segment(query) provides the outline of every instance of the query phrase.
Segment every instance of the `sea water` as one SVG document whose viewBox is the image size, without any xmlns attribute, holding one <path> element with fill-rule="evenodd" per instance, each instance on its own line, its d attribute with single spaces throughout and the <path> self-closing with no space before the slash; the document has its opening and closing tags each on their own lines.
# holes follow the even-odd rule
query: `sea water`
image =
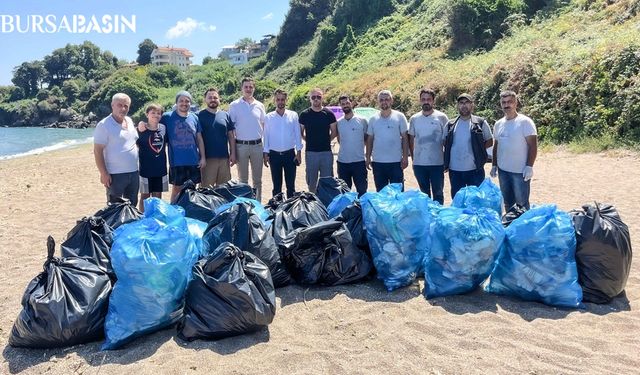
<svg viewBox="0 0 640 375">
<path fill-rule="evenodd" d="M 28 155 L 32 155 L 92 142 L 93 128 L 81 129 L 29 127 L 0 127 L 0 160 L 9 159 Z"/>
</svg>

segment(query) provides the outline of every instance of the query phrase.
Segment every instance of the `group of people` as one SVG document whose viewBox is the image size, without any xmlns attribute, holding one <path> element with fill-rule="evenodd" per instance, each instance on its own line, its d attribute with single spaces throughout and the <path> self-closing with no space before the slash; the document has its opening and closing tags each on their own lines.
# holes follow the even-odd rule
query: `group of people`
<svg viewBox="0 0 640 375">
<path fill-rule="evenodd" d="M 196 113 L 190 111 L 194 99 L 187 91 L 179 91 L 174 109 L 163 114 L 163 108 L 157 104 L 149 104 L 145 110 L 147 121 L 135 125 L 127 115 L 132 100 L 124 93 L 114 95 L 111 102 L 112 113 L 97 124 L 94 136 L 94 154 L 101 181 L 106 188 L 108 203 L 124 197 L 137 204 L 140 189 L 139 208 L 143 209 L 142 200 L 150 196 L 161 197 L 171 183 L 171 202 L 175 200 L 187 180 L 207 186 L 223 184 L 231 179 L 231 167 L 237 164 L 239 181 L 248 184 L 250 170 L 257 199 L 262 200 L 262 167 L 269 167 L 273 185 L 272 196 L 282 192 L 284 179 L 287 198 L 295 193 L 296 170 L 302 163 L 303 140 L 307 189 L 315 193 L 319 177 L 334 176 L 334 156 L 330 143 L 335 139 L 339 144 L 337 159 L 337 175 L 361 195 L 367 191 L 368 171 L 372 170 L 375 186 L 378 191 L 390 183 L 404 183 L 404 172 L 411 158 L 413 171 L 420 190 L 442 204 L 444 200 L 444 175 L 448 172 L 452 198 L 463 186 L 480 184 L 485 179 L 484 164 L 492 160 L 491 177 L 498 177 L 506 209 L 516 204 L 529 208 L 530 182 L 537 153 L 537 134 L 534 122 L 528 117 L 517 112 L 518 96 L 513 90 L 500 93 L 500 104 L 505 116 L 495 123 L 492 131 L 486 120 L 473 114 L 475 101 L 469 93 L 457 96 L 458 115 L 451 120 L 442 112 L 435 109 L 435 91 L 425 88 L 419 92 L 421 111 L 407 119 L 403 113 L 393 109 L 393 94 L 387 89 L 377 94 L 378 113 L 368 119 L 355 115 L 352 99 L 347 95 L 340 96 L 338 102 L 345 116 L 339 119 L 323 103 L 323 91 L 317 87 L 309 91 L 310 107 L 298 114 L 286 108 L 287 92 L 278 88 L 274 93 L 275 110 L 267 113 L 263 104 L 254 98 L 255 80 L 246 77 L 241 81 L 242 96 L 230 103 L 228 111 L 220 109 L 220 95 L 214 87 L 204 92 L 205 108 Z M 493 146 L 491 158 L 486 150 Z"/>
</svg>

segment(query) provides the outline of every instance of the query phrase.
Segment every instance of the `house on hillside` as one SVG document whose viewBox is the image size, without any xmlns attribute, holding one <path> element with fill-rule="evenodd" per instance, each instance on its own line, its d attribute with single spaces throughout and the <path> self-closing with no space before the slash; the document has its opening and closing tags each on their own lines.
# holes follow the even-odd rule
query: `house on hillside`
<svg viewBox="0 0 640 375">
<path fill-rule="evenodd" d="M 192 63 L 191 58 L 193 55 L 187 48 L 168 47 L 159 47 L 153 50 L 151 54 L 151 62 L 153 66 L 170 65 L 174 65 L 182 70 L 186 70 Z"/>
<path fill-rule="evenodd" d="M 276 36 L 267 33 L 259 42 L 250 44 L 244 48 L 240 48 L 236 45 L 224 46 L 218 56 L 220 58 L 226 59 L 233 65 L 239 65 L 246 64 L 251 59 L 260 56 L 266 52 L 269 46 L 269 42 Z"/>
</svg>

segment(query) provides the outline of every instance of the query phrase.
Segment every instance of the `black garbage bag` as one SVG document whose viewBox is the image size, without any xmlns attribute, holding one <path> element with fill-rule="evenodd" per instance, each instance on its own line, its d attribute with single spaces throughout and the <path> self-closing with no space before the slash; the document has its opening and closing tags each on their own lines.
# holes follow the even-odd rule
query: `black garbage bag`
<svg viewBox="0 0 640 375">
<path fill-rule="evenodd" d="M 318 181 L 316 193 L 318 197 L 325 207 L 328 207 L 331 202 L 335 196 L 351 191 L 345 181 L 339 178 L 330 176 L 326 176 L 324 177 L 320 177 Z"/>
<path fill-rule="evenodd" d="M 280 205 L 286 200 L 286 195 L 282 192 L 280 192 L 272 197 L 267 203 L 265 206 L 265 208 L 269 213 L 273 214 Z"/>
<path fill-rule="evenodd" d="M 93 216 L 98 216 L 102 218 L 109 227 L 113 230 L 124 224 L 140 219 L 143 215 L 137 208 L 132 205 L 128 199 L 120 198 L 120 202 L 110 203 L 104 208 L 96 212 Z"/>
<path fill-rule="evenodd" d="M 353 242 L 358 248 L 362 250 L 371 258 L 372 258 L 368 241 L 366 234 L 366 229 L 363 222 L 362 209 L 359 201 L 356 201 L 345 208 L 344 208 L 340 215 L 335 218 L 334 219 L 345 223 L 352 237 Z"/>
<path fill-rule="evenodd" d="M 319 200 L 315 194 L 307 192 L 297 192 L 278 207 L 274 214 L 271 230 L 277 245 L 279 246 L 287 235 L 295 229 L 308 227 L 321 222 L 328 220 L 328 213 L 325 207 Z"/>
<path fill-rule="evenodd" d="M 243 197 L 251 199 L 256 199 L 255 190 L 249 185 L 245 183 L 239 182 L 234 180 L 230 180 L 230 181 L 212 188 L 212 190 L 222 197 L 228 202 L 232 202 L 238 197 Z"/>
<path fill-rule="evenodd" d="M 517 203 L 514 204 L 514 205 L 510 207 L 508 211 L 502 216 L 502 224 L 504 227 L 508 227 L 511 223 L 512 222 L 519 217 L 528 210 L 523 206 Z"/>
<path fill-rule="evenodd" d="M 181 191 L 176 199 L 176 205 L 183 207 L 185 211 L 185 216 L 191 218 L 207 223 L 215 216 L 215 210 L 222 205 L 228 202 L 210 187 L 197 189 L 194 183 L 189 179 L 183 186 Z"/>
<path fill-rule="evenodd" d="M 577 239 L 576 256 L 578 275 L 578 281 L 582 288 L 584 301 L 596 303 L 608 303 L 624 290 L 630 271 L 632 256 L 632 249 L 628 226 L 623 222 L 614 206 L 595 202 L 595 205 L 583 205 L 581 210 L 570 211 L 573 221 Z"/>
<path fill-rule="evenodd" d="M 367 277 L 373 267 L 371 259 L 361 250 L 354 245 L 349 231 L 344 223 L 330 219 L 307 228 L 302 228 L 290 233 L 281 247 L 284 260 L 293 279 L 300 284 L 340 285 L 361 280 Z"/>
<path fill-rule="evenodd" d="M 23 309 L 16 320 L 9 338 L 9 344 L 14 347 L 47 348 L 65 347 L 100 340 L 104 335 L 104 322 L 108 307 L 108 301 L 112 286 L 110 276 L 92 262 L 84 258 L 75 257 L 63 258 L 54 257 L 55 243 L 50 235 L 47 240 L 48 256 L 43 266 L 44 270 L 29 283 L 22 298 Z"/>
<path fill-rule="evenodd" d="M 114 279 L 115 277 L 111 264 L 110 255 L 109 255 L 113 239 L 113 234 L 111 229 L 101 217 L 85 217 L 78 221 L 75 227 L 68 233 L 67 238 L 61 245 L 61 257 L 81 257 L 90 259 L 96 264 L 105 272 L 109 273 Z"/>
<path fill-rule="evenodd" d="M 225 242 L 230 242 L 242 250 L 256 256 L 269 267 L 275 288 L 290 284 L 290 277 L 282 261 L 271 232 L 267 230 L 259 216 L 254 212 L 250 203 L 238 203 L 217 215 L 209 224 L 203 236 L 204 247 L 203 254 L 209 254 Z"/>
<path fill-rule="evenodd" d="M 184 314 L 178 325 L 178 334 L 181 339 L 190 341 L 198 339 L 219 339 L 255 331 L 271 323 L 276 313 L 276 301 L 274 288 L 268 267 L 251 253 L 243 252 L 231 243 L 223 243 L 216 249 L 193 266 L 193 275 L 186 292 Z"/>
</svg>

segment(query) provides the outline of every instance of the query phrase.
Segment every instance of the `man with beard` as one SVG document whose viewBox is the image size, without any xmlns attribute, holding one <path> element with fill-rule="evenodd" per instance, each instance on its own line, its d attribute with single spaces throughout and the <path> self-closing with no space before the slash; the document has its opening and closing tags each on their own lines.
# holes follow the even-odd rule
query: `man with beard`
<svg viewBox="0 0 640 375">
<path fill-rule="evenodd" d="M 349 95 L 343 95 L 339 97 L 339 104 L 343 110 L 344 116 L 337 123 L 337 138 L 340 145 L 337 160 L 337 169 L 338 177 L 346 182 L 350 189 L 354 183 L 359 196 L 366 193 L 368 184 L 367 179 L 367 169 L 365 163 L 365 142 L 367 138 L 367 132 L 368 124 L 367 120 L 361 117 L 354 115 L 352 104 Z"/>
<path fill-rule="evenodd" d="M 449 120 L 446 114 L 434 109 L 435 93 L 432 89 L 423 88 L 419 94 L 422 111 L 415 114 L 410 118 L 408 136 L 410 153 L 413 163 L 413 171 L 421 191 L 425 193 L 442 205 L 444 201 L 443 187 L 444 181 L 444 142 L 446 126 Z"/>
<path fill-rule="evenodd" d="M 266 114 L 264 106 L 261 102 L 254 98 L 255 86 L 255 82 L 252 78 L 244 77 L 241 82 L 242 96 L 229 104 L 229 114 L 235 127 L 236 143 L 236 152 L 238 172 L 240 182 L 244 183 L 248 183 L 249 175 L 249 163 L 251 166 L 252 184 L 256 192 L 256 199 L 261 202 L 262 183 L 263 149 L 262 140 L 265 116 Z"/>
<path fill-rule="evenodd" d="M 500 104 L 505 116 L 496 122 L 494 129 L 493 166 L 491 170 L 491 177 L 499 176 L 499 181 L 504 200 L 505 209 L 508 210 L 513 204 L 517 203 L 529 209 L 530 182 L 533 175 L 533 167 L 537 154 L 537 131 L 534 122 L 528 117 L 517 112 L 517 94 L 512 91 L 505 91 L 500 94 Z"/>
<path fill-rule="evenodd" d="M 176 109 L 163 115 L 160 122 L 165 125 L 167 133 L 167 140 L 169 147 L 169 181 L 172 185 L 171 196 L 171 201 L 173 203 L 181 190 L 184 183 L 189 180 L 197 184 L 201 182 L 201 171 L 206 165 L 206 160 L 204 144 L 202 136 L 200 123 L 196 114 L 190 111 L 192 101 L 192 97 L 188 91 L 179 91 L 176 96 Z"/>
<path fill-rule="evenodd" d="M 210 88 L 205 91 L 204 97 L 206 108 L 202 110 L 198 113 L 198 118 L 201 125 L 206 157 L 206 165 L 202 172 L 202 185 L 207 186 L 214 186 L 222 184 L 230 180 L 231 176 L 230 167 L 234 165 L 236 160 L 236 145 L 234 131 L 235 127 L 228 113 L 219 108 L 220 102 L 220 98 L 218 90 L 214 88 Z"/>
<path fill-rule="evenodd" d="M 469 185 L 479 186 L 485 178 L 484 165 L 488 161 L 487 149 L 492 146 L 493 142 L 491 130 L 485 119 L 472 114 L 474 107 L 473 97 L 463 92 L 457 99 L 458 116 L 447 124 L 447 132 L 445 143 L 444 163 L 445 169 L 449 171 L 449 178 L 451 186 L 451 198 L 462 188 Z"/>
<path fill-rule="evenodd" d="M 301 131 L 298 116 L 296 112 L 286 109 L 287 93 L 279 88 L 274 94 L 274 101 L 276 106 L 276 110 L 269 113 L 265 116 L 264 139 L 264 165 L 267 167 L 271 166 L 271 175 L 273 183 L 273 188 L 272 195 L 275 196 L 282 191 L 282 181 L 283 171 L 287 190 L 286 194 L 288 198 L 292 197 L 295 192 L 296 167 L 301 164 L 301 151 L 302 147 L 301 138 Z"/>
<path fill-rule="evenodd" d="M 299 120 L 302 130 L 302 136 L 306 142 L 305 163 L 306 179 L 309 191 L 315 194 L 319 177 L 333 176 L 333 154 L 331 150 L 331 141 L 336 135 L 336 118 L 332 111 L 322 106 L 323 92 L 320 88 L 314 88 L 309 93 L 309 98 L 311 106 L 300 113 Z"/>
<path fill-rule="evenodd" d="M 370 119 L 367 134 L 366 166 L 368 170 L 373 166 L 373 173 L 376 190 L 379 191 L 390 183 L 402 183 L 404 188 L 404 176 L 403 171 L 408 165 L 407 119 L 401 112 L 391 109 L 393 101 L 392 93 L 388 90 L 381 90 L 378 95 L 378 101 L 380 112 Z"/>
</svg>

